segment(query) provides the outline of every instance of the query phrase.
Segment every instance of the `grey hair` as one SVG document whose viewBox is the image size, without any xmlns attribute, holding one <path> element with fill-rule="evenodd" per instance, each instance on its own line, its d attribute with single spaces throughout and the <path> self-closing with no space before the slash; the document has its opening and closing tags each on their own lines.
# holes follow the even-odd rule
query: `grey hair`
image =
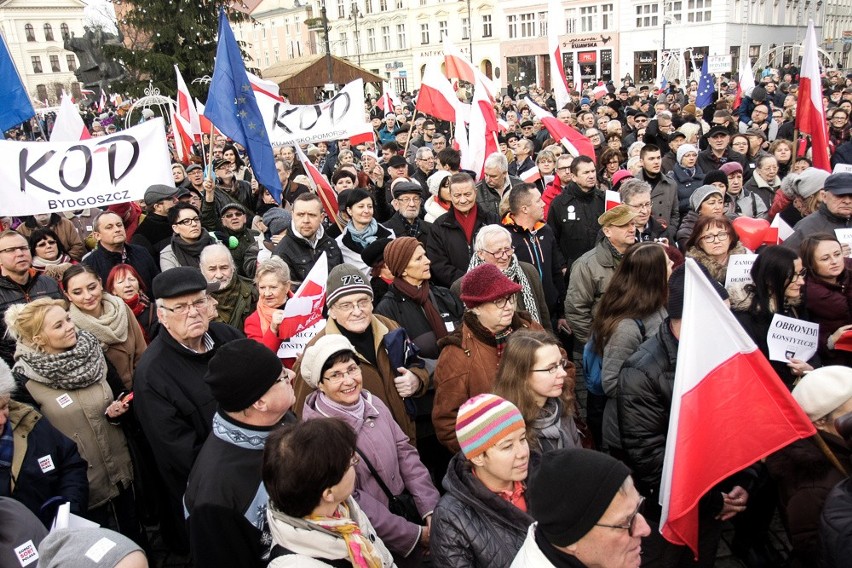
<svg viewBox="0 0 852 568">
<path fill-rule="evenodd" d="M 479 252 L 485 250 L 486 242 L 497 236 L 504 236 L 511 241 L 511 235 L 509 231 L 501 225 L 497 224 L 490 224 L 482 227 L 475 237 L 473 247 L 475 252 Z"/>
<path fill-rule="evenodd" d="M 484 163 L 484 168 L 499 168 L 503 172 L 508 172 L 508 160 L 506 156 L 502 153 L 498 152 L 494 152 L 487 157 Z"/>
<path fill-rule="evenodd" d="M 606 130 L 607 134 L 613 133 L 617 130 L 621 130 L 621 124 L 619 121 L 615 120 L 611 120 L 608 124 L 607 122 Z"/>
<path fill-rule="evenodd" d="M 631 144 L 628 149 L 628 157 L 634 157 L 634 156 L 638 157 L 640 152 L 642 148 L 646 144 L 642 141 L 636 141 Z"/>
<path fill-rule="evenodd" d="M 291 278 L 290 270 L 288 265 L 281 258 L 273 255 L 272 257 L 260 263 L 256 271 L 254 282 L 257 284 L 262 277 L 268 274 L 274 274 L 282 283 L 289 283 Z"/>
<path fill-rule="evenodd" d="M 661 118 L 667 119 L 671 121 L 673 117 L 671 112 L 667 110 L 663 110 L 656 113 L 656 116 L 658 120 Z"/>
<path fill-rule="evenodd" d="M 226 255 L 230 265 L 233 270 L 236 270 L 236 265 L 232 255 L 227 247 L 221 243 L 215 243 L 205 247 L 200 254 L 199 261 L 202 266 L 206 264 L 210 256 L 216 253 L 222 253 Z"/>
<path fill-rule="evenodd" d="M 758 169 L 762 168 L 766 162 L 770 159 L 777 162 L 777 158 L 771 154 L 761 155 L 755 160 L 755 164 Z"/>
<path fill-rule="evenodd" d="M 417 149 L 416 156 L 415 156 L 417 160 L 423 159 L 423 158 L 426 154 L 427 153 L 433 153 L 433 152 L 432 148 L 424 146 Z"/>
<path fill-rule="evenodd" d="M 17 386 L 11 370 L 5 361 L 0 358 L 0 398 L 12 395 L 15 391 Z"/>
<path fill-rule="evenodd" d="M 686 139 L 689 140 L 693 137 L 697 135 L 701 129 L 701 125 L 694 123 L 683 123 L 677 130 L 685 135 Z"/>
<path fill-rule="evenodd" d="M 635 195 L 643 193 L 650 193 L 652 190 L 650 184 L 642 180 L 633 178 L 625 180 L 621 185 L 619 189 L 621 197 L 622 203 L 626 203 Z"/>
</svg>

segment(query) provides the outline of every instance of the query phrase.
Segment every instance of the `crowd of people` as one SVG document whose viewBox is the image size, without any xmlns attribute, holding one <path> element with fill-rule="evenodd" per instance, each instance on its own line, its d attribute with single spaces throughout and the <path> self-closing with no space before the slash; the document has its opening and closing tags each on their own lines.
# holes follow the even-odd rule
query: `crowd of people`
<svg viewBox="0 0 852 568">
<path fill-rule="evenodd" d="M 365 109 L 375 140 L 354 146 L 347 138 L 309 143 L 303 151 L 337 193 L 338 211 L 328 211 L 291 145 L 275 148 L 275 164 L 283 190 L 280 204 L 258 180 L 243 149 L 219 134 L 204 138 L 191 161 L 172 163 L 173 184 L 148 186 L 141 202 L 0 220 L 0 534 L 12 526 L 57 562 L 90 537 L 45 533 L 60 506 L 101 525 L 130 564 L 151 553 L 150 534 L 197 566 L 461 566 L 713 566 L 724 523 L 734 523 L 733 552 L 749 566 L 842 566 L 852 543 L 852 350 L 852 220 L 852 173 L 814 169 L 805 146 L 793 139 L 798 77 L 771 71 L 739 100 L 733 81 L 707 109 L 695 108 L 697 84 L 674 82 L 665 90 L 610 83 L 604 96 L 576 92 L 562 109 L 536 85 L 513 90 L 495 104 L 500 150 L 486 157 L 482 173 L 465 171 L 448 124 L 418 113 L 410 96 L 388 113 L 370 100 Z M 686 257 L 694 260 L 764 355 L 776 315 L 819 324 L 816 354 L 770 363 L 818 431 L 719 483 L 700 500 L 699 555 L 660 536 L 660 489 L 683 313 Z M 323 328 L 294 352 L 285 307 L 323 254 L 328 264 Z M 852 78 L 830 73 L 824 84 L 832 164 L 852 164 Z M 530 113 L 527 96 L 592 141 L 595 155 L 573 155 Z M 756 254 L 748 282 L 728 281 L 730 260 Z M 770 522 L 778 514 L 791 544 L 781 551 L 769 539 Z M 777 218 L 786 238 L 760 236 Z M 618 194 L 620 203 L 608 208 L 606 192 Z"/>
</svg>

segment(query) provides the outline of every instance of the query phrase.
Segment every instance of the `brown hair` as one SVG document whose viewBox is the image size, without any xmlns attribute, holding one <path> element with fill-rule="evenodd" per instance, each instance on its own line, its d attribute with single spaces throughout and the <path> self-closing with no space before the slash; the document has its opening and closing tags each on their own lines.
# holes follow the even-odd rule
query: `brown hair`
<svg viewBox="0 0 852 568">
<path fill-rule="evenodd" d="M 800 246 L 800 257 L 804 268 L 808 271 L 809 275 L 816 275 L 814 257 L 818 246 L 821 242 L 830 241 L 841 244 L 835 235 L 828 233 L 817 233 L 804 238 Z"/>
<path fill-rule="evenodd" d="M 719 228 L 724 229 L 727 233 L 729 238 L 728 243 L 729 243 L 728 250 L 732 250 L 739 242 L 738 236 L 731 222 L 725 217 L 700 216 L 697 220 L 690 236 L 685 245 L 687 251 L 698 244 L 702 234 L 707 228 Z"/>
</svg>

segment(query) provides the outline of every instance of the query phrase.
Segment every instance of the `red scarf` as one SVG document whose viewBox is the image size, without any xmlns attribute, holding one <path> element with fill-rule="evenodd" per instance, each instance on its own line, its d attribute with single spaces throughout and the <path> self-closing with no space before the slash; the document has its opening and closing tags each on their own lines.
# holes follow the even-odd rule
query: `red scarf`
<svg viewBox="0 0 852 568">
<path fill-rule="evenodd" d="M 455 218 L 464 232 L 468 245 L 472 244 L 473 237 L 477 216 L 478 208 L 476 203 L 467 214 L 463 214 L 454 208 L 453 210 Z"/>
</svg>

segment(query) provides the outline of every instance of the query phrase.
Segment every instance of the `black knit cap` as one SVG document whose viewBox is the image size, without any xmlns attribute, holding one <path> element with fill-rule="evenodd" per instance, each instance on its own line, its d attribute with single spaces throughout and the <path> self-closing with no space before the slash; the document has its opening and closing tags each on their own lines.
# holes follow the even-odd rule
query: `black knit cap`
<svg viewBox="0 0 852 568">
<path fill-rule="evenodd" d="M 726 174 L 720 170 L 717 169 L 707 172 L 703 181 L 703 185 L 709 185 L 714 182 L 718 182 L 723 184 L 727 189 L 729 185 L 728 178 Z"/>
<path fill-rule="evenodd" d="M 265 394 L 278 380 L 282 371 L 282 363 L 275 353 L 258 341 L 247 339 L 238 339 L 225 344 L 219 348 L 209 362 L 207 372 L 204 378 L 221 409 L 228 412 L 238 412 L 248 408 Z"/>
<path fill-rule="evenodd" d="M 537 520 L 539 528 L 550 543 L 556 546 L 565 547 L 577 542 L 591 530 L 599 521 L 630 473 L 626 465 L 604 453 L 585 449 L 563 449 L 546 452 L 541 459 L 541 466 L 531 478 L 526 493 L 531 516 Z"/>
</svg>

